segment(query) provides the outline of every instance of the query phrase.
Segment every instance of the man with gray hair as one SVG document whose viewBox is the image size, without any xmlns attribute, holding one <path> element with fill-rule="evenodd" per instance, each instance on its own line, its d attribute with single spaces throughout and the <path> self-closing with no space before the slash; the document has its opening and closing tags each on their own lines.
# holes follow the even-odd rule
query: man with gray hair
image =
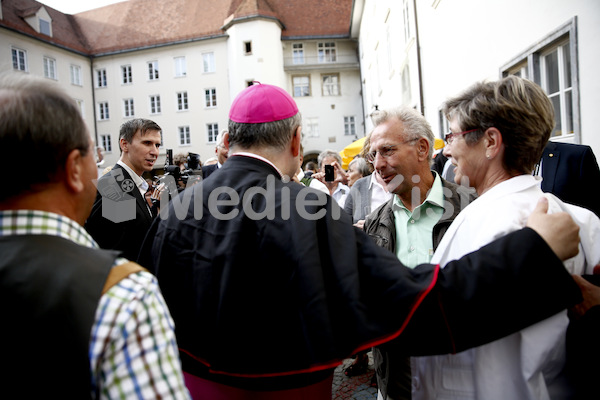
<svg viewBox="0 0 600 400">
<path fill-rule="evenodd" d="M 165 208 L 168 215 L 159 223 L 152 247 L 152 266 L 174 319 L 186 383 L 193 397 L 217 400 L 236 398 L 330 400 L 333 369 L 352 354 L 392 339 L 405 351 L 414 354 L 446 353 L 494 340 L 581 300 L 580 290 L 542 238 L 533 229 L 523 229 L 440 270 L 436 265 L 423 265 L 418 269 L 405 268 L 394 255 L 378 247 L 328 195 L 290 180 L 298 169 L 301 144 L 301 117 L 294 99 L 280 87 L 258 83 L 243 90 L 233 101 L 224 142 L 230 153 L 227 163 L 210 177 L 184 191 Z M 571 256 L 570 235 L 558 239 L 575 224 L 566 215 L 561 216 L 569 221 L 564 229 L 541 229 L 562 257 Z M 539 212 L 531 215 L 538 222 L 556 218 Z M 537 284 L 543 274 L 544 285 Z"/>
<path fill-rule="evenodd" d="M 346 173 L 342 168 L 342 160 L 340 155 L 338 152 L 331 150 L 323 150 L 318 156 L 318 164 L 319 172 L 312 175 L 313 179 L 318 179 L 327 187 L 331 196 L 336 200 L 340 207 L 344 207 L 346 199 L 351 189 L 344 183 L 347 180 Z M 326 167 L 333 167 L 333 174 L 330 180 L 325 172 Z"/>
<path fill-rule="evenodd" d="M 203 178 L 205 179 L 218 169 L 222 167 L 228 157 L 228 150 L 224 144 L 224 137 L 228 130 L 222 130 L 218 135 L 216 141 L 215 152 L 217 163 L 206 164 L 202 166 L 202 170 Z"/>
<path fill-rule="evenodd" d="M 380 246 L 394 253 L 403 264 L 411 268 L 430 261 L 434 251 L 448 228 L 459 212 L 475 198 L 474 191 L 447 181 L 431 170 L 434 137 L 430 125 L 422 115 L 412 108 L 398 107 L 378 112 L 373 118 L 374 129 L 370 136 L 370 151 L 366 157 L 373 165 L 387 186 L 388 192 L 393 193 L 392 199 L 365 218 L 364 230 Z M 379 390 L 383 399 L 409 399 L 411 391 L 411 379 L 409 358 L 388 350 L 385 345 L 373 349 Z"/>
<path fill-rule="evenodd" d="M 0 192 L 0 309 L 3 372 L 0 379 L 3 390 L 16 398 L 106 399 L 110 398 L 189 399 L 183 379 L 172 320 L 154 276 L 136 264 L 118 257 L 118 252 L 101 249 L 82 226 L 91 210 L 96 194 L 94 182 L 97 176 L 94 147 L 86 125 L 74 100 L 55 83 L 23 74 L 0 76 L 0 157 L 11 166 L 26 154 L 35 162 L 19 164 L 24 168 L 6 178 L 6 188 Z"/>
</svg>

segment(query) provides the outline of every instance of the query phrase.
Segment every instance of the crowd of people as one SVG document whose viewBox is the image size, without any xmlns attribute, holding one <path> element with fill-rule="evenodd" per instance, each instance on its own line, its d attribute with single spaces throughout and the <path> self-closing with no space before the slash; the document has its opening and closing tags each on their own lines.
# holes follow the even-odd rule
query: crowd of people
<svg viewBox="0 0 600 400">
<path fill-rule="evenodd" d="M 598 198 L 586 190 L 572 191 L 574 178 L 586 179 L 579 188 L 600 183 L 597 161 L 587 146 L 549 143 L 555 116 L 550 100 L 537 84 L 515 76 L 475 84 L 442 105 L 450 127 L 443 152 L 435 154 L 432 128 L 420 112 L 401 106 L 377 112 L 361 153 L 344 170 L 339 152 L 325 149 L 315 165 L 303 163 L 302 118 L 294 99 L 278 86 L 256 83 L 239 93 L 230 107 L 228 128 L 219 134 L 213 166 L 197 165 L 203 179 L 157 206 L 164 193 L 142 177 L 155 168 L 161 141 L 161 127 L 149 119 L 131 119 L 122 125 L 119 136 L 120 160 L 99 177 L 100 155 L 73 100 L 50 81 L 19 74 L 0 76 L 0 150 L 8 162 L 26 151 L 46 166 L 8 179 L 8 189 L 0 195 L 0 224 L 2 316 L 7 326 L 0 335 L 8 346 L 3 384 L 26 397 L 57 395 L 64 398 L 285 399 L 330 400 L 333 371 L 345 358 L 356 357 L 346 375 L 365 373 L 368 351 L 373 351 L 379 399 L 517 399 L 586 398 L 598 370 L 588 360 L 599 348 L 589 341 L 599 330 L 600 291 L 593 276 L 600 268 Z M 185 168 L 184 156 L 175 155 L 176 166 Z M 36 367 L 36 385 L 30 382 L 32 362 Z"/>
</svg>

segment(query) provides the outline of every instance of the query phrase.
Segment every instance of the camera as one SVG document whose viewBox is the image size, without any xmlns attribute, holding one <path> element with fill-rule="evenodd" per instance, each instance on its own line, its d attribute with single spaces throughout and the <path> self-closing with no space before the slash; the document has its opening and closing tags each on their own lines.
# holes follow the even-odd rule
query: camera
<svg viewBox="0 0 600 400">
<path fill-rule="evenodd" d="M 186 169 L 181 169 L 180 166 L 174 164 L 173 159 L 173 149 L 167 149 L 167 155 L 164 170 L 165 172 L 163 176 L 159 178 L 159 183 L 164 183 L 167 188 L 168 192 L 171 197 L 184 190 L 185 188 L 202 180 L 202 170 L 200 164 L 200 155 L 195 153 L 188 153 L 185 165 Z"/>
</svg>

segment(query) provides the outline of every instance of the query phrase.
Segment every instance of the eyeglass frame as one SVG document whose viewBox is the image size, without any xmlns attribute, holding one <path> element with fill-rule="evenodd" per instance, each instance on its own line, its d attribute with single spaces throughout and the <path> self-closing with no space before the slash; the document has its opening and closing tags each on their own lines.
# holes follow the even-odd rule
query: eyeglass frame
<svg viewBox="0 0 600 400">
<path fill-rule="evenodd" d="M 420 136 L 415 138 L 406 140 L 400 143 L 393 145 L 382 146 L 385 148 L 387 148 L 383 154 L 381 150 L 367 153 L 365 156 L 366 161 L 372 164 L 374 163 L 378 153 L 383 158 L 387 158 L 392 156 L 396 151 L 398 146 L 411 142 L 415 141 L 420 139 Z"/>
<path fill-rule="evenodd" d="M 473 129 L 465 131 L 454 133 L 453 132 L 449 130 L 449 132 L 445 134 L 444 140 L 447 144 L 451 144 L 453 142 L 455 138 L 466 134 L 472 132 L 476 131 L 480 128 L 475 128 L 477 129 Z"/>
</svg>

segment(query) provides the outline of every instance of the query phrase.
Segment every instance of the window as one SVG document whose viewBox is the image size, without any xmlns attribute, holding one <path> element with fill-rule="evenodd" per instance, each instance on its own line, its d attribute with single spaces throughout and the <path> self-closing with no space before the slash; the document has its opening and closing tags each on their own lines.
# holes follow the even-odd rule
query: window
<svg viewBox="0 0 600 400">
<path fill-rule="evenodd" d="M 334 42 L 319 42 L 318 45 L 318 63 L 325 63 L 336 62 L 336 46 Z"/>
<path fill-rule="evenodd" d="M 336 96 L 340 95 L 339 74 L 327 74 L 322 76 L 322 88 L 323 96 Z"/>
<path fill-rule="evenodd" d="M 70 74 L 71 84 L 81 86 L 82 82 L 81 67 L 76 65 L 70 65 Z"/>
<path fill-rule="evenodd" d="M 57 79 L 56 74 L 56 60 L 52 58 L 48 57 L 43 57 L 44 76 L 47 78 L 53 79 Z"/>
<path fill-rule="evenodd" d="M 161 113 L 161 104 L 160 95 L 151 95 L 150 98 L 150 114 L 157 114 Z"/>
<path fill-rule="evenodd" d="M 309 76 L 293 76 L 294 97 L 301 97 L 310 96 L 310 80 Z"/>
<path fill-rule="evenodd" d="M 244 55 L 251 55 L 252 53 L 252 42 L 250 41 L 245 41 L 243 45 L 244 51 Z"/>
<path fill-rule="evenodd" d="M 180 145 L 190 145 L 191 143 L 190 130 L 189 126 L 182 126 L 178 128 L 179 132 L 179 141 Z"/>
<path fill-rule="evenodd" d="M 132 69 L 131 65 L 123 65 L 125 66 L 121 66 L 122 84 L 131 84 L 132 82 Z"/>
<path fill-rule="evenodd" d="M 175 66 L 175 76 L 178 77 L 184 77 L 187 75 L 186 58 L 184 57 L 176 57 L 174 58 Z"/>
<path fill-rule="evenodd" d="M 213 51 L 208 53 L 204 53 L 202 54 L 203 60 L 203 72 L 206 73 L 210 73 L 215 72 L 215 60 Z"/>
<path fill-rule="evenodd" d="M 147 63 L 148 67 L 148 79 L 151 80 L 158 80 L 159 76 L 158 61 L 152 61 Z"/>
<path fill-rule="evenodd" d="M 109 118 L 109 109 L 108 102 L 102 102 L 98 103 L 98 119 L 101 121 L 110 119 Z"/>
<path fill-rule="evenodd" d="M 344 116 L 344 134 L 353 136 L 356 134 L 355 121 L 355 117 L 353 116 Z"/>
<path fill-rule="evenodd" d="M 178 93 L 177 94 L 177 110 L 179 111 L 188 110 L 188 97 L 187 92 L 180 92 Z"/>
<path fill-rule="evenodd" d="M 579 116 L 580 111 L 579 104 L 579 90 L 577 77 L 578 73 L 578 64 L 576 53 L 573 49 L 577 48 L 577 21 L 575 17 L 529 49 L 519 55 L 501 68 L 502 77 L 514 74 L 532 80 L 542 87 L 550 99 L 554 107 L 555 117 L 555 126 L 551 137 L 562 137 L 566 135 L 574 135 L 576 138 L 575 142 L 580 141 Z"/>
<path fill-rule="evenodd" d="M 207 127 L 207 134 L 208 142 L 211 143 L 215 143 L 217 139 L 218 133 L 218 124 L 216 123 L 210 123 L 206 125 Z"/>
<path fill-rule="evenodd" d="M 23 71 L 27 71 L 27 61 L 26 52 L 23 50 L 15 48 L 12 48 L 13 69 Z"/>
<path fill-rule="evenodd" d="M 125 99 L 123 100 L 124 114 L 125 117 L 133 117 L 134 115 L 134 101 L 131 97 L 130 99 Z"/>
<path fill-rule="evenodd" d="M 303 64 L 305 63 L 304 54 L 303 43 L 295 43 L 292 45 L 293 51 L 293 64 Z"/>
<path fill-rule="evenodd" d="M 111 152 L 112 150 L 111 136 L 109 135 L 100 135 L 100 144 L 104 149 L 105 152 Z"/>
<path fill-rule="evenodd" d="M 412 100 L 412 96 L 411 83 L 409 65 L 405 64 L 404 68 L 403 68 L 401 76 L 402 86 L 402 100 L 403 104 L 410 104 Z"/>
<path fill-rule="evenodd" d="M 318 119 L 317 117 L 313 117 L 311 118 L 307 118 L 305 123 L 306 125 L 306 133 L 307 137 L 319 137 L 319 124 Z"/>
<path fill-rule="evenodd" d="M 39 25 L 40 33 L 48 36 L 52 36 L 51 33 L 51 29 L 50 22 L 41 18 L 39 20 Z"/>
<path fill-rule="evenodd" d="M 208 108 L 212 107 L 216 107 L 217 105 L 216 89 L 214 88 L 210 88 L 212 89 L 206 89 L 205 92 L 205 106 Z"/>
<path fill-rule="evenodd" d="M 100 69 L 96 70 L 96 87 L 99 88 L 103 87 L 107 87 L 107 76 L 106 69 Z"/>
<path fill-rule="evenodd" d="M 541 76 L 541 86 L 545 90 L 553 105 L 555 113 L 555 126 L 551 136 L 560 136 L 574 133 L 573 122 L 573 91 L 571 74 L 570 51 L 570 45 L 568 41 L 558 44 L 546 52 L 542 53 L 540 58 Z"/>
</svg>

